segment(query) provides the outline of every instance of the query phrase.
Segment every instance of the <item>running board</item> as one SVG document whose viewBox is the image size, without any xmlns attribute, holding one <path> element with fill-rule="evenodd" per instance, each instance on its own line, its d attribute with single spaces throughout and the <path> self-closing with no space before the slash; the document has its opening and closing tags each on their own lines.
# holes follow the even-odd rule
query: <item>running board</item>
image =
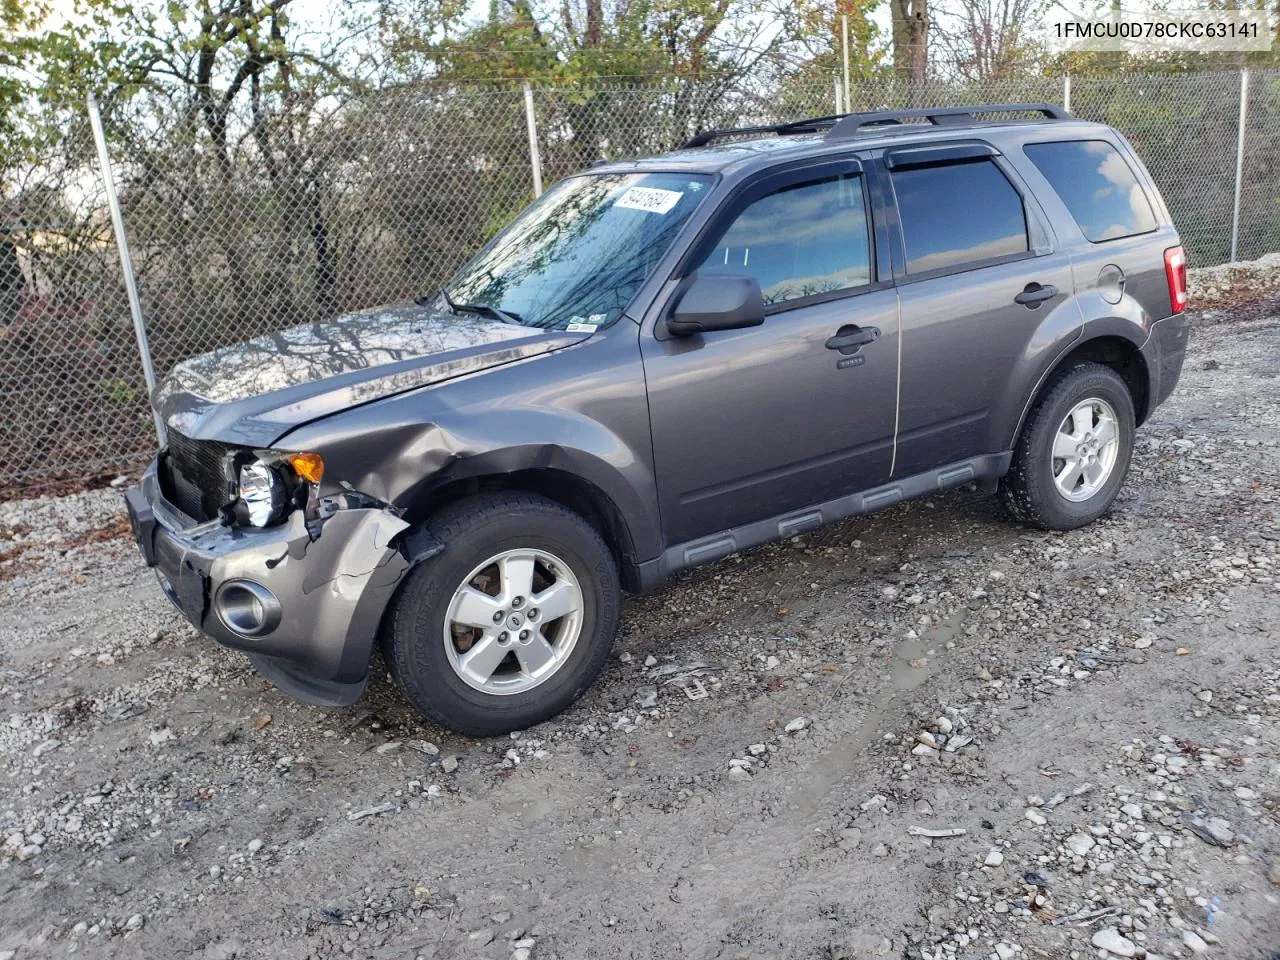
<svg viewBox="0 0 1280 960">
<path fill-rule="evenodd" d="M 1012 451 L 973 458 L 904 478 L 870 490 L 837 498 L 822 504 L 746 524 L 670 547 L 656 559 L 639 564 L 640 590 L 650 590 L 677 571 L 722 559 L 732 554 L 770 541 L 789 538 L 841 519 L 871 513 L 901 502 L 976 481 L 997 479 L 1007 473 L 1012 457 Z"/>
</svg>

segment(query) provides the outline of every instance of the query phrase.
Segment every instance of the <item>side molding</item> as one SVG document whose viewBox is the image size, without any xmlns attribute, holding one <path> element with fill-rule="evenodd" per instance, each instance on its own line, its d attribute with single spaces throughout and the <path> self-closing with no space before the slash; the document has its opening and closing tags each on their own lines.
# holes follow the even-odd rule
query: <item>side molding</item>
<svg viewBox="0 0 1280 960">
<path fill-rule="evenodd" d="M 847 517 L 867 514 L 901 502 L 976 481 L 997 479 L 1007 473 L 1012 459 L 1012 450 L 968 459 L 898 480 L 866 491 L 840 497 L 815 506 L 754 522 L 669 547 L 656 559 L 639 565 L 641 591 L 651 590 L 674 572 L 718 560 L 742 550 L 775 540 L 791 537 Z"/>
</svg>

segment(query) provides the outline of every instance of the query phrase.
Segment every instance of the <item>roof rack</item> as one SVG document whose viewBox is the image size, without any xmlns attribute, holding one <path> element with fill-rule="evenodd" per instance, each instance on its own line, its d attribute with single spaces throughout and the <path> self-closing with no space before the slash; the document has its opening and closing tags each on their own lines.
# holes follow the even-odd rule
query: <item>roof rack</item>
<svg viewBox="0 0 1280 960">
<path fill-rule="evenodd" d="M 842 119 L 852 114 L 837 114 L 800 120 L 781 124 L 732 128 L 715 129 L 699 133 L 681 145 L 678 149 L 689 149 L 706 145 L 716 140 L 732 136 L 738 136 L 762 133 L 771 133 L 779 135 L 793 135 L 816 132 L 833 126 Z"/>
<path fill-rule="evenodd" d="M 681 145 L 680 149 L 699 147 L 730 136 L 771 133 L 779 136 L 818 132 L 825 129 L 829 139 L 843 139 L 855 137 L 863 128 L 901 123 L 905 120 L 926 120 L 934 126 L 965 126 L 979 123 L 976 114 L 1009 113 L 1035 113 L 1052 120 L 1070 120 L 1072 115 L 1058 106 L 1043 102 L 1027 102 L 977 105 L 943 108 L 919 108 L 830 115 L 774 125 L 716 129 L 699 133 Z"/>
</svg>

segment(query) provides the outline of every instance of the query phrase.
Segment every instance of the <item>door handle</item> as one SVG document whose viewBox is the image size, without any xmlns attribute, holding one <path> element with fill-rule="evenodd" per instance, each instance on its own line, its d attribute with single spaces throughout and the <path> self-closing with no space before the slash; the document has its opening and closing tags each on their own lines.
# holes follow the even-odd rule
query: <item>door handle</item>
<svg viewBox="0 0 1280 960">
<path fill-rule="evenodd" d="M 880 329 L 875 327 L 859 327 L 855 325 L 847 325 L 840 328 L 835 335 L 825 341 L 825 347 L 846 354 L 856 353 L 862 346 L 872 343 L 880 337 L 881 333 Z"/>
<path fill-rule="evenodd" d="M 1033 309 L 1043 301 L 1051 299 L 1056 296 L 1058 292 L 1056 287 L 1052 285 L 1043 285 L 1033 282 L 1026 285 L 1024 289 L 1013 298 L 1015 302 Z"/>
</svg>

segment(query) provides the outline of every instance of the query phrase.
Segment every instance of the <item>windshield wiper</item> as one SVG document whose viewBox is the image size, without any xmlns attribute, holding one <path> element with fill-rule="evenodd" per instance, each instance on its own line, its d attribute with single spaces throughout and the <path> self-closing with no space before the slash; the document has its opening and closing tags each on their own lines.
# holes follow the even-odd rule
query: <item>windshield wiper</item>
<svg viewBox="0 0 1280 960">
<path fill-rule="evenodd" d="M 485 316 L 504 322 L 517 325 L 523 325 L 523 318 L 518 314 L 484 303 L 454 303 L 445 293 L 446 301 L 454 312 L 467 312 Z"/>
<path fill-rule="evenodd" d="M 470 313 L 484 316 L 504 322 L 517 325 L 524 325 L 524 320 L 520 314 L 484 303 L 458 303 L 454 302 L 444 287 L 432 294 L 416 298 L 415 303 L 421 306 L 429 306 L 435 302 L 437 298 L 443 299 L 449 311 L 455 314 Z"/>
<path fill-rule="evenodd" d="M 439 298 L 443 298 L 448 309 L 455 314 L 459 312 L 457 306 L 454 304 L 445 288 L 442 288 L 430 294 L 416 297 L 414 301 L 417 305 L 427 307 L 431 306 Z"/>
</svg>

